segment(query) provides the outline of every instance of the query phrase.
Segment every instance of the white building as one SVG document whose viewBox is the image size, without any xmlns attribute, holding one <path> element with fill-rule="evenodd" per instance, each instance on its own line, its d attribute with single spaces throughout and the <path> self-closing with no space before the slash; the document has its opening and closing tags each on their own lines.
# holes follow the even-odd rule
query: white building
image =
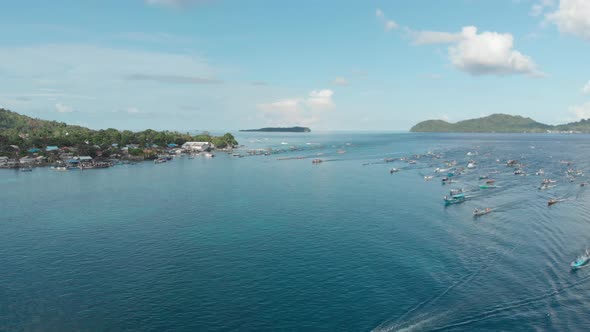
<svg viewBox="0 0 590 332">
<path fill-rule="evenodd" d="M 215 147 L 212 144 L 208 142 L 187 142 L 182 145 L 183 150 L 184 149 L 190 152 L 200 152 L 209 150 Z"/>
</svg>

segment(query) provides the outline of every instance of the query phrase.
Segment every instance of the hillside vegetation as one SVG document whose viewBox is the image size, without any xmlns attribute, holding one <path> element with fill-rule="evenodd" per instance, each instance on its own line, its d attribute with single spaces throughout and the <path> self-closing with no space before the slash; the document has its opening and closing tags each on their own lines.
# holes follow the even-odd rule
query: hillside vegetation
<svg viewBox="0 0 590 332">
<path fill-rule="evenodd" d="M 584 120 L 556 126 L 544 124 L 527 117 L 509 115 L 505 114 L 494 114 L 485 117 L 460 121 L 455 123 L 451 123 L 441 120 L 429 120 L 421 122 L 411 128 L 410 132 L 459 132 L 482 133 L 544 133 L 552 131 L 570 131 L 586 133 L 590 133 L 590 120 Z"/>
<path fill-rule="evenodd" d="M 157 131 L 149 129 L 137 132 L 126 130 L 119 130 L 111 128 L 102 130 L 94 130 L 87 128 L 55 121 L 42 120 L 33 118 L 0 108 L 0 152 L 12 151 L 11 145 L 18 146 L 21 150 L 31 148 L 42 148 L 48 146 L 57 146 L 76 147 L 83 150 L 98 146 L 102 148 L 109 147 L 114 144 L 121 146 L 129 144 L 136 144 L 141 147 L 164 146 L 171 143 L 182 144 L 188 141 L 203 141 L 212 142 L 217 148 L 224 148 L 230 146 L 234 146 L 238 144 L 232 134 L 228 133 L 222 136 L 213 136 L 206 134 L 193 136 L 187 133 L 181 133 L 174 131 Z"/>
</svg>

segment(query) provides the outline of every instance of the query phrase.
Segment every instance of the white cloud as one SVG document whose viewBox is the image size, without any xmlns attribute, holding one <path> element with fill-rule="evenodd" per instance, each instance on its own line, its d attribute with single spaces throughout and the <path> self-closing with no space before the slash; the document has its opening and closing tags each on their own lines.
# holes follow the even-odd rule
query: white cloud
<svg viewBox="0 0 590 332">
<path fill-rule="evenodd" d="M 132 81 L 153 81 L 161 83 L 184 84 L 218 84 L 223 83 L 222 81 L 217 79 L 180 75 L 171 75 L 167 74 L 165 75 L 135 74 L 131 74 L 125 78 Z"/>
<path fill-rule="evenodd" d="M 590 1 L 586 0 L 560 0 L 559 10 L 546 15 L 547 20 L 557 25 L 558 29 L 563 33 L 569 33 L 590 41 Z"/>
<path fill-rule="evenodd" d="M 588 81 L 584 86 L 582 89 L 582 93 L 586 94 L 590 94 L 590 81 Z"/>
<path fill-rule="evenodd" d="M 56 112 L 61 113 L 70 113 L 74 111 L 70 106 L 65 105 L 61 103 L 57 103 L 56 102 L 55 107 Z"/>
<path fill-rule="evenodd" d="M 444 78 L 444 76 L 440 74 L 433 73 L 433 74 L 426 75 L 425 77 L 430 79 L 433 80 L 440 80 Z"/>
<path fill-rule="evenodd" d="M 586 102 L 586 103 L 581 105 L 577 105 L 570 107 L 570 112 L 574 114 L 577 120 L 588 119 L 590 118 L 590 102 Z"/>
<path fill-rule="evenodd" d="M 512 35 L 508 33 L 503 34 L 495 32 L 487 32 L 478 33 L 477 28 L 473 26 L 468 26 L 463 28 L 461 32 L 457 33 L 453 33 L 432 31 L 410 31 L 410 35 L 414 40 L 414 44 L 420 45 L 431 44 L 452 44 L 448 51 L 451 62 L 455 68 L 464 71 L 473 75 L 494 74 L 498 75 L 517 74 L 525 74 L 535 77 L 543 76 L 532 59 L 528 56 L 524 55 L 518 51 L 513 49 L 514 43 L 514 39 Z"/>
<path fill-rule="evenodd" d="M 474 75 L 487 74 L 496 74 L 500 75 L 513 74 L 525 74 L 535 77 L 544 75 L 537 68 L 533 60 L 528 56 L 524 55 L 518 51 L 513 49 L 514 43 L 514 37 L 510 34 L 502 34 L 495 32 L 483 32 L 478 35 L 476 27 L 464 27 L 461 33 L 462 38 L 456 45 L 449 48 L 449 55 L 454 66 L 459 69 Z"/>
<path fill-rule="evenodd" d="M 387 20 L 385 24 L 385 30 L 389 31 L 394 29 L 398 28 L 398 24 L 395 21 L 391 20 Z"/>
<path fill-rule="evenodd" d="M 459 42 L 462 38 L 461 33 L 453 33 L 433 31 L 410 31 L 409 33 L 413 40 L 413 43 L 417 45 L 438 44 L 446 44 L 450 43 Z"/>
<path fill-rule="evenodd" d="M 382 10 L 378 8 L 377 10 L 376 8 L 376 17 L 379 18 L 384 18 L 384 14 Z"/>
<path fill-rule="evenodd" d="M 376 9 L 376 16 L 379 21 L 383 24 L 385 31 L 390 31 L 398 28 L 399 27 L 397 23 L 393 20 L 387 19 L 384 13 L 381 9 Z"/>
<path fill-rule="evenodd" d="M 530 15 L 533 16 L 539 16 L 544 12 L 546 8 L 551 7 L 555 4 L 555 0 L 540 0 L 534 4 L 531 8 Z"/>
<path fill-rule="evenodd" d="M 149 126 L 156 129 L 177 128 L 191 128 L 189 122 L 175 115 L 182 113 L 178 105 L 179 101 L 227 113 L 209 118 L 213 121 L 228 117 L 237 119 L 238 115 L 233 115 L 233 108 L 224 105 L 226 94 L 234 96 L 231 102 L 253 104 L 254 93 L 241 95 L 229 92 L 233 87 L 223 84 L 204 84 L 212 82 L 196 78 L 215 78 L 218 72 L 204 58 L 192 54 L 135 50 L 83 44 L 53 44 L 30 46 L 0 46 L 0 71 L 3 75 L 0 86 L 0 101 L 20 96 L 31 98 L 26 104 L 8 104 L 13 110 L 45 119 L 60 119 L 56 103 L 62 104 L 59 110 L 73 109 L 78 120 L 92 123 L 93 128 L 115 127 L 129 129 L 144 129 Z M 156 114 L 130 122 L 124 122 L 118 116 L 128 112 L 125 108 L 133 106 L 142 111 L 138 114 Z M 106 110 L 120 109 L 119 115 Z M 191 115 L 193 121 L 202 120 L 196 115 Z"/>
<path fill-rule="evenodd" d="M 342 77 L 336 77 L 333 81 L 332 79 L 332 84 L 341 86 L 345 86 L 349 85 L 349 81 L 346 78 Z"/>
<path fill-rule="evenodd" d="M 334 92 L 328 89 L 324 89 L 322 90 L 314 90 L 310 92 L 307 102 L 310 107 L 318 108 L 330 108 L 334 106 L 332 99 Z"/>
<path fill-rule="evenodd" d="M 127 107 L 127 112 L 133 114 L 140 113 L 140 110 L 138 108 L 134 107 L 129 107 L 128 109 Z"/>
<path fill-rule="evenodd" d="M 290 98 L 268 103 L 257 104 L 257 108 L 261 111 L 263 117 L 270 125 L 281 126 L 306 125 L 316 124 L 321 121 L 323 113 L 334 108 L 335 105 L 332 99 L 334 92 L 328 89 L 312 90 L 306 98 Z"/>
</svg>

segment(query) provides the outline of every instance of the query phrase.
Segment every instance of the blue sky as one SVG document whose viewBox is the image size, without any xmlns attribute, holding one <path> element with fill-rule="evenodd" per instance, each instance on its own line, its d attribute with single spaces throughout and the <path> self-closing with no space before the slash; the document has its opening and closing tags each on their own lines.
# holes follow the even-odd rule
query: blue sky
<svg viewBox="0 0 590 332">
<path fill-rule="evenodd" d="M 149 0 L 55 1 L 5 1 L 0 12 L 0 106 L 28 115 L 98 128 L 142 129 L 213 130 L 276 126 L 304 125 L 323 130 L 406 130 L 419 121 L 432 118 L 454 121 L 501 112 L 529 116 L 539 121 L 554 124 L 590 117 L 590 0 L 399 0 L 391 1 Z"/>
</svg>

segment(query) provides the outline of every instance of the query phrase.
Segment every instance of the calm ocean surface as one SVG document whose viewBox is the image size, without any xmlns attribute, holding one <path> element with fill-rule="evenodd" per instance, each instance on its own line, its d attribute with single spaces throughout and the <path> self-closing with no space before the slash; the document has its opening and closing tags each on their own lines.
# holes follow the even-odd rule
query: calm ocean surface
<svg viewBox="0 0 590 332">
<path fill-rule="evenodd" d="M 164 164 L 143 163 L 96 170 L 56 172 L 46 168 L 27 173 L 0 169 L 0 331 L 395 331 L 399 330 L 460 331 L 590 331 L 590 268 L 571 272 L 568 264 L 590 244 L 590 193 L 579 185 L 583 177 L 570 184 L 560 160 L 571 160 L 574 168 L 590 173 L 590 135 L 510 135 L 347 133 L 277 134 L 245 133 L 237 139 L 248 148 L 287 149 L 294 144 L 303 150 L 272 155 L 237 158 L 219 152 L 216 158 L 179 158 Z M 478 167 L 457 178 L 457 184 L 443 186 L 439 175 L 429 182 L 422 179 L 446 160 L 456 160 L 465 167 L 470 157 L 478 162 Z M 465 203 L 444 208 L 442 198 L 451 187 L 472 189 Z M 444 154 L 441 160 L 423 157 L 414 165 L 398 162 L 384 164 L 382 159 L 429 152 Z M 498 189 L 478 190 L 478 176 L 495 171 Z M 556 188 L 538 191 L 542 177 L 533 175 L 540 168 L 558 182 Z M 519 159 L 530 176 L 517 176 L 505 165 L 507 159 Z M 496 211 L 476 219 L 471 215 L 474 208 L 494 207 Z M 553 196 L 567 200 L 547 208 L 547 200 Z M 318 153 L 325 162 L 315 166 L 310 162 Z M 277 160 L 301 155 L 307 159 Z M 391 167 L 401 168 L 399 173 L 388 174 Z"/>
</svg>

